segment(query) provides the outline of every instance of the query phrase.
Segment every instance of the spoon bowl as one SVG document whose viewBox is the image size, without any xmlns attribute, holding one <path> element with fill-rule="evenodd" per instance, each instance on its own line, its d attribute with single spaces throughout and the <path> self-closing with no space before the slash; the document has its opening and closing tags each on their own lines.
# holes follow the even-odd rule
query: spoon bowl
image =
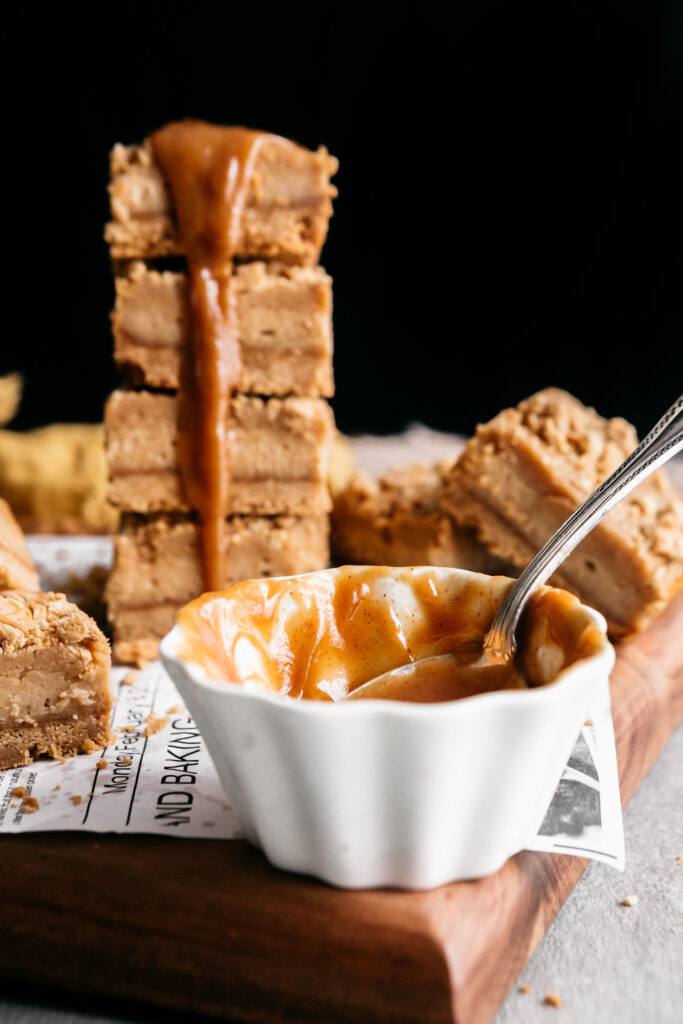
<svg viewBox="0 0 683 1024">
<path fill-rule="evenodd" d="M 386 699 L 402 701 L 417 701 L 421 703 L 441 703 L 494 691 L 527 689 L 529 684 L 515 666 L 514 661 L 490 663 L 484 658 L 464 658 L 460 653 L 449 653 L 416 660 L 378 676 L 347 694 L 346 700 L 373 699 Z"/>
</svg>

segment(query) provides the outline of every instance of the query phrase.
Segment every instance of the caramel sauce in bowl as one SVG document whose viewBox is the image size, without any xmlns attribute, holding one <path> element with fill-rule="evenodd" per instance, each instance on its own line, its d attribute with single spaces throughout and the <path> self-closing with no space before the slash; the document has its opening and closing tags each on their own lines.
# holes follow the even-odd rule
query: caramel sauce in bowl
<svg viewBox="0 0 683 1024">
<path fill-rule="evenodd" d="M 608 678 L 614 657 L 601 616 L 564 592 L 546 586 L 531 599 L 522 624 L 514 687 L 473 694 L 464 686 L 438 680 L 439 691 L 399 700 L 342 700 L 370 678 L 416 659 L 458 651 L 466 660 L 475 654 L 512 580 L 445 568 L 398 568 L 349 566 L 291 578 L 252 580 L 199 598 L 180 611 L 175 629 L 162 641 L 161 656 L 200 728 L 245 833 L 277 866 L 317 876 L 344 887 L 392 886 L 421 889 L 494 871 L 535 836 L 584 719 L 609 704 Z"/>
</svg>

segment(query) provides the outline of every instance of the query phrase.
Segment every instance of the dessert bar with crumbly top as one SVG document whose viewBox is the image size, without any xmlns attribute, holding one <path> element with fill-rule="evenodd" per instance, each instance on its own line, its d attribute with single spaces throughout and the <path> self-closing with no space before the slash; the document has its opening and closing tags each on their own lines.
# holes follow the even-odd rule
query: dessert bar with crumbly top
<svg viewBox="0 0 683 1024">
<path fill-rule="evenodd" d="M 455 526 L 452 518 L 440 505 L 444 475 L 451 467 L 454 460 L 447 460 L 432 466 L 414 465 L 404 468 L 392 469 L 376 480 L 362 471 L 357 472 L 345 489 L 335 496 L 331 521 L 331 546 L 335 562 L 398 566 L 421 565 L 454 566 L 475 571 L 495 572 L 500 568 L 497 561 L 477 541 L 473 529 Z"/>
<path fill-rule="evenodd" d="M 622 418 L 607 420 L 562 390 L 550 388 L 536 394 L 479 427 L 448 476 L 443 504 L 461 525 L 475 528 L 479 538 L 493 553 L 521 569 L 573 511 L 617 468 L 637 445 L 635 429 Z M 644 628 L 683 583 L 683 498 L 661 470 L 650 477 L 617 505 L 568 558 L 551 581 L 571 591 L 604 615 L 613 638 Z"/>
<path fill-rule="evenodd" d="M 256 261 L 237 266 L 228 286 L 234 300 L 241 357 L 241 373 L 237 388 L 240 392 L 267 395 L 286 395 L 331 396 L 333 392 L 331 306 L 331 280 L 322 268 L 287 266 Z M 134 261 L 116 279 L 116 302 L 112 317 L 116 363 L 133 385 L 177 390 L 180 383 L 181 356 L 189 342 L 188 286 L 186 273 L 150 269 L 142 262 Z"/>
<path fill-rule="evenodd" d="M 9 590 L 0 594 L 0 769 L 28 764 L 41 755 L 62 758 L 81 752 L 93 752 L 109 742 L 112 697 L 109 645 L 96 623 L 61 594 Z"/>
<path fill-rule="evenodd" d="M 290 397 L 265 399 L 237 394 L 232 400 L 229 425 L 231 452 L 231 513 L 290 514 L 312 515 L 328 512 L 330 502 L 327 484 L 327 474 L 334 429 L 331 409 L 323 399 Z M 177 457 L 177 399 L 175 395 L 129 391 L 115 391 L 106 406 L 107 447 L 110 477 L 109 498 L 118 507 L 133 512 L 189 511 L 183 496 Z"/>
<path fill-rule="evenodd" d="M 156 657 L 160 640 L 172 626 L 179 607 L 202 592 L 202 585 L 198 526 L 187 517 L 160 516 L 126 516 L 123 529 L 115 539 L 115 562 L 107 587 L 107 603 L 114 630 L 114 654 L 117 660 L 127 662 Z M 235 516 L 228 519 L 228 541 L 225 569 L 225 587 L 238 580 L 256 577 L 289 575 L 318 569 L 328 565 L 328 516 L 293 517 Z"/>
<path fill-rule="evenodd" d="M 312 265 L 317 263 L 332 210 L 331 201 L 337 190 L 329 183 L 339 164 L 322 146 L 315 153 L 293 143 L 273 137 L 260 147 L 251 178 L 235 254 L 236 259 L 277 259 L 283 262 Z M 111 178 L 109 189 L 112 220 L 106 227 L 105 235 L 113 259 L 148 259 L 182 253 L 169 186 L 155 161 L 149 141 L 139 146 L 116 145 L 111 152 L 110 163 Z"/>
</svg>

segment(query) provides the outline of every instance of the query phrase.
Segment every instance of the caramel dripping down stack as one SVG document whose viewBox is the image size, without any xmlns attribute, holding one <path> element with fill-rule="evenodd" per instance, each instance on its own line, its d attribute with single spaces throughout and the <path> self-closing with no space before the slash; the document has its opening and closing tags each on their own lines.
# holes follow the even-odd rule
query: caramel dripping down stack
<svg viewBox="0 0 683 1024">
<path fill-rule="evenodd" d="M 241 372 L 228 423 L 231 468 L 230 507 L 227 522 L 224 586 L 243 578 L 299 573 L 326 567 L 329 558 L 327 470 L 335 423 L 326 400 L 333 392 L 331 302 L 331 281 L 318 264 L 336 191 L 330 182 L 338 163 L 323 147 L 316 152 L 275 142 L 262 144 L 249 182 L 230 284 L 241 354 Z M 190 343 L 187 271 L 169 187 L 147 142 L 140 146 L 115 146 L 111 155 L 110 195 L 112 218 L 105 231 L 115 271 L 116 301 L 112 317 L 115 358 L 125 383 L 111 395 L 105 412 L 110 501 L 124 513 L 114 544 L 114 564 L 107 589 L 108 612 L 114 631 L 114 658 L 129 663 L 157 656 L 159 639 L 171 628 L 178 608 L 203 591 L 198 518 L 186 499 L 178 463 L 177 423 L 181 364 Z"/>
</svg>

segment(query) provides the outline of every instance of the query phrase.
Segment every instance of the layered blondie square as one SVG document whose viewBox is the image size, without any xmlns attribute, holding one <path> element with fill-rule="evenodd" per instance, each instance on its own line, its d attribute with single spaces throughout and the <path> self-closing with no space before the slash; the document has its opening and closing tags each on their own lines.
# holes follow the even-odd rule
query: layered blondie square
<svg viewBox="0 0 683 1024">
<path fill-rule="evenodd" d="M 230 285 L 236 303 L 242 360 L 239 392 L 266 395 L 332 396 L 333 391 L 331 309 L 331 280 L 321 267 L 305 267 L 255 261 L 237 266 Z M 136 386 L 178 390 L 181 358 L 189 342 L 187 273 L 180 271 L 159 271 L 135 260 L 116 279 L 116 302 L 112 317 L 115 359 L 124 376 Z"/>
<path fill-rule="evenodd" d="M 172 627 L 177 610 L 202 591 L 202 580 L 198 525 L 185 516 L 126 516 L 123 528 L 115 539 L 115 566 L 107 587 L 107 604 L 114 631 L 114 657 L 124 663 L 155 658 L 159 642 Z M 316 570 L 328 562 L 328 516 L 234 516 L 227 521 L 228 541 L 223 571 L 226 586 L 243 579 L 265 576 L 283 576 Z"/>
<path fill-rule="evenodd" d="M 82 752 L 90 753 L 109 744 L 112 701 L 109 645 L 94 621 L 61 594 L 8 590 L 0 593 L 0 770 L 30 763 L 41 755 L 63 758 Z"/>
<path fill-rule="evenodd" d="M 331 521 L 331 541 L 333 557 L 337 563 L 367 564 L 397 566 L 426 565 L 457 567 L 473 571 L 494 573 L 502 570 L 501 563 L 478 542 L 473 528 L 457 526 L 452 517 L 442 506 L 444 480 L 452 468 L 454 460 L 448 459 L 431 466 L 417 465 L 393 469 L 376 479 L 361 471 L 355 474 L 347 486 L 335 496 Z"/>
<path fill-rule="evenodd" d="M 260 149 L 248 184 L 246 201 L 235 250 L 235 258 L 275 260 L 300 265 L 315 265 L 318 261 L 332 211 L 331 201 L 337 190 L 329 183 L 339 164 L 323 146 L 314 152 L 272 137 Z M 178 227 L 177 214 L 169 184 L 156 160 L 150 141 L 140 145 L 116 145 L 111 152 L 109 191 L 112 219 L 106 226 L 105 235 L 113 260 L 146 259 L 185 254 Z"/>
<path fill-rule="evenodd" d="M 476 529 L 478 538 L 494 554 L 521 569 L 562 523 L 624 460 L 637 445 L 636 430 L 622 418 L 606 419 L 562 390 L 545 389 L 479 427 L 446 480 L 444 504 L 458 524 Z M 683 583 L 683 499 L 664 472 L 654 473 L 612 510 L 567 559 L 551 581 L 571 591 L 604 614 L 613 638 L 644 628 Z"/>
</svg>

